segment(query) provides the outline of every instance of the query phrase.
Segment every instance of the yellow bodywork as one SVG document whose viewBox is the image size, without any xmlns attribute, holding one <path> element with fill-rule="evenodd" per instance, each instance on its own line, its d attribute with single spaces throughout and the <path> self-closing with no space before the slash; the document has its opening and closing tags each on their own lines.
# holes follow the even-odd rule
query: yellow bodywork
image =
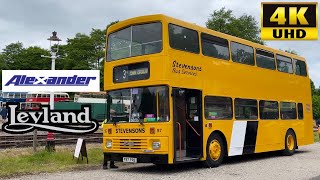
<svg viewBox="0 0 320 180">
<path fill-rule="evenodd" d="M 304 58 L 245 40 L 204 28 L 199 26 L 162 15 L 150 15 L 122 21 L 111 26 L 108 30 L 107 35 L 112 32 L 133 24 L 138 24 L 161 21 L 162 25 L 163 47 L 162 52 L 154 54 L 127 58 L 109 62 L 105 62 L 104 75 L 104 90 L 108 91 L 125 88 L 136 87 L 160 85 L 167 85 L 171 94 L 172 87 L 177 87 L 195 89 L 201 90 L 203 98 L 208 95 L 213 96 L 224 96 L 233 98 L 245 98 L 249 99 L 281 101 L 303 103 L 304 120 L 262 120 L 258 119 L 258 130 L 256 140 L 255 153 L 270 151 L 280 150 L 285 148 L 285 134 L 290 127 L 295 132 L 298 146 L 309 144 L 313 143 L 313 134 L 312 107 L 310 83 L 309 76 L 305 77 L 257 67 L 243 64 L 236 63 L 231 60 L 231 51 L 230 53 L 230 61 L 217 59 L 199 54 L 190 53 L 173 49 L 169 46 L 168 25 L 170 23 L 198 31 L 200 37 L 201 32 L 224 38 L 229 41 L 229 47 L 231 41 L 240 43 L 304 61 Z M 174 154 L 173 119 L 173 103 L 170 96 L 170 121 L 159 123 L 144 123 L 144 125 L 137 123 L 119 123 L 115 126 L 114 124 L 103 124 L 103 152 L 168 154 L 168 164 L 173 163 Z M 120 83 L 113 83 L 113 68 L 116 66 L 141 62 L 150 61 L 150 79 L 144 80 Z M 229 150 L 233 126 L 235 119 L 233 112 L 233 120 L 206 120 L 204 114 L 204 103 L 202 100 L 203 128 L 203 155 L 201 160 L 205 160 L 207 143 L 208 138 L 212 132 L 217 131 L 221 132 L 224 136 Z M 141 150 L 113 148 L 108 150 L 105 146 L 106 140 L 119 141 L 119 139 L 144 139 L 146 149 L 150 149 L 152 141 L 157 140 L 161 140 L 161 149 L 153 152 L 145 152 Z M 174 61 L 194 66 L 201 67 L 201 71 L 197 71 L 196 75 L 188 75 L 181 73 L 173 73 L 173 65 Z M 145 128 L 145 133 L 115 133 L 117 128 Z M 162 130 L 152 135 L 149 131 L 151 127 Z M 107 133 L 110 127 L 112 130 L 112 134 Z M 212 123 L 212 127 L 208 126 L 208 123 Z M 199 43 L 201 50 L 201 43 Z"/>
</svg>

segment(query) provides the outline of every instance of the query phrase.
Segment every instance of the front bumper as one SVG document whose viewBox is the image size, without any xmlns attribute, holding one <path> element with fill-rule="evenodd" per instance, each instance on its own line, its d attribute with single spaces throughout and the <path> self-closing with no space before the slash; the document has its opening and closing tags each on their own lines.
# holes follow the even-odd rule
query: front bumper
<svg viewBox="0 0 320 180">
<path fill-rule="evenodd" d="M 128 157 L 137 158 L 137 163 L 146 163 L 163 164 L 168 164 L 168 155 L 166 154 L 135 154 L 117 153 L 104 153 L 104 158 L 107 160 L 118 161 L 122 162 L 123 161 L 123 157 Z"/>
</svg>

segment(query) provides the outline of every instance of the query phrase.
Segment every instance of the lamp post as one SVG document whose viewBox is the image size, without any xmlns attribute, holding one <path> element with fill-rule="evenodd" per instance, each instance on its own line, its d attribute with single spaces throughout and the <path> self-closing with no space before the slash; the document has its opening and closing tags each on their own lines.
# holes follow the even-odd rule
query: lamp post
<svg viewBox="0 0 320 180">
<path fill-rule="evenodd" d="M 52 31 L 52 36 L 50 36 L 47 40 L 51 41 L 50 42 L 50 55 L 52 56 L 47 56 L 41 55 L 41 57 L 50 58 L 51 58 L 52 63 L 51 68 L 51 70 L 55 70 L 55 61 L 59 56 L 57 55 L 59 48 L 59 42 L 62 40 L 57 37 L 57 33 L 55 30 L 53 33 Z M 54 135 L 52 132 L 48 132 L 47 137 L 47 142 L 46 149 L 49 151 L 53 151 L 55 150 L 55 146 Z M 50 92 L 50 109 L 53 110 L 54 108 L 54 92 Z M 56 46 L 56 50 L 54 50 L 54 46 Z"/>
</svg>

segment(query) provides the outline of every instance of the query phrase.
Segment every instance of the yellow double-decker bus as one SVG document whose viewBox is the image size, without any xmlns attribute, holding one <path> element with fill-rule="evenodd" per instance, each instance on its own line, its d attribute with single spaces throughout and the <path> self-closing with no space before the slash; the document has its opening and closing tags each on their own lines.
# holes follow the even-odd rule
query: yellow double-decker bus
<svg viewBox="0 0 320 180">
<path fill-rule="evenodd" d="M 112 25 L 107 32 L 107 48 L 104 75 L 104 88 L 108 94 L 108 118 L 103 125 L 103 142 L 102 146 L 105 159 L 109 160 L 138 163 L 171 164 L 194 161 L 204 161 L 206 166 L 213 167 L 220 165 L 225 157 L 264 152 L 282 150 L 285 155 L 292 155 L 299 146 L 313 143 L 313 131 L 310 81 L 307 70 L 307 66 L 304 58 L 222 33 L 211 30 L 163 15 L 150 15 L 129 19 Z"/>
</svg>

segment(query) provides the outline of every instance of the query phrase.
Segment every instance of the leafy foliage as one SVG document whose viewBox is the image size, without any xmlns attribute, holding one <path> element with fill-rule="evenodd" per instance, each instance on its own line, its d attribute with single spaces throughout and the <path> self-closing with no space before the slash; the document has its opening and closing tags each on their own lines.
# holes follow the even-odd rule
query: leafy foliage
<svg viewBox="0 0 320 180">
<path fill-rule="evenodd" d="M 319 95 L 315 95 L 312 97 L 312 101 L 313 105 L 312 103 L 313 111 L 313 117 L 315 120 L 319 120 L 320 118 L 320 97 Z"/>
<path fill-rule="evenodd" d="M 239 17 L 235 17 L 233 14 L 232 10 L 226 10 L 224 7 L 219 10 L 215 10 L 210 16 L 206 23 L 207 28 L 225 33 L 231 35 L 251 41 L 261 44 L 264 44 L 259 35 L 260 31 L 257 20 L 252 16 L 250 15 L 244 14 Z"/>
<path fill-rule="evenodd" d="M 106 36 L 106 29 L 92 29 L 89 35 L 78 33 L 72 38 L 67 39 L 67 45 L 60 45 L 58 54 L 60 58 L 56 60 L 56 69 L 61 70 L 65 69 L 76 70 L 86 70 L 95 69 L 100 70 L 101 77 L 100 82 L 103 83 L 103 68 L 105 52 Z M 50 55 L 49 51 L 39 47 L 35 46 L 25 48 L 21 42 L 15 42 L 17 43 L 12 43 L 6 46 L 0 54 L 0 87 L 1 83 L 2 70 L 8 69 L 23 70 L 42 70 L 51 69 L 51 59 L 47 58 L 41 58 L 41 55 L 49 56 Z M 117 23 L 119 21 L 115 21 L 110 23 L 107 28 L 113 24 Z M 103 88 L 102 84 L 101 86 L 102 90 Z"/>
<path fill-rule="evenodd" d="M 312 80 L 311 81 L 311 88 L 312 98 L 313 114 L 313 118 L 316 120 L 320 120 L 320 86 L 319 89 L 316 89 L 314 84 Z"/>
</svg>

